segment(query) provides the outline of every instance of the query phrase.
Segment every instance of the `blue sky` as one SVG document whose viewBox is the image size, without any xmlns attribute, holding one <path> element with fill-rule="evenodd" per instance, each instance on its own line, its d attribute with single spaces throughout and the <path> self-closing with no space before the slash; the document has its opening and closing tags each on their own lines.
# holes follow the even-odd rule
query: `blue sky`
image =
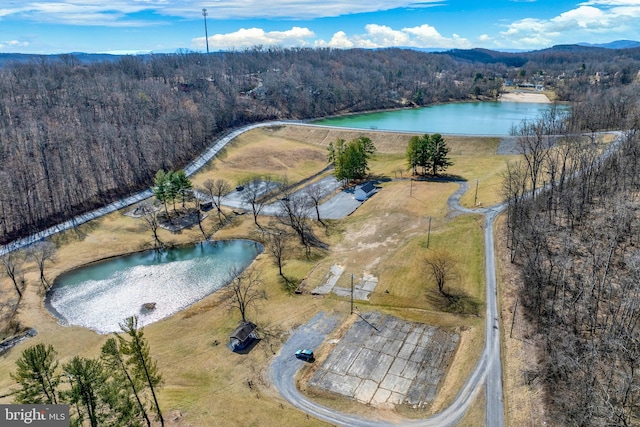
<svg viewBox="0 0 640 427">
<path fill-rule="evenodd" d="M 13 52 L 47 54 L 76 52 L 140 53 L 153 52 L 173 52 L 179 49 L 205 51 L 204 22 L 201 9 L 206 8 L 210 51 L 235 49 L 240 50 L 251 46 L 370 48 L 395 46 L 429 48 L 470 48 L 479 47 L 499 50 L 516 49 L 534 50 L 561 44 L 585 42 L 604 43 L 622 39 L 640 40 L 640 0 L 588 0 L 584 1 L 544 0 L 273 0 L 0 0 L 0 53 Z"/>
</svg>

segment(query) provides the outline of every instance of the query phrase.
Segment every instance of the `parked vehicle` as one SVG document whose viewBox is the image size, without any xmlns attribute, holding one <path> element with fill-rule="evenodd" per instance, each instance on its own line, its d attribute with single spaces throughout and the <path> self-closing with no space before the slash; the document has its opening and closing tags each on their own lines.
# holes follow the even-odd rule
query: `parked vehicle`
<svg viewBox="0 0 640 427">
<path fill-rule="evenodd" d="M 297 358 L 308 362 L 312 362 L 314 359 L 314 354 L 312 350 L 306 349 L 300 349 L 295 352 L 295 357 Z"/>
</svg>

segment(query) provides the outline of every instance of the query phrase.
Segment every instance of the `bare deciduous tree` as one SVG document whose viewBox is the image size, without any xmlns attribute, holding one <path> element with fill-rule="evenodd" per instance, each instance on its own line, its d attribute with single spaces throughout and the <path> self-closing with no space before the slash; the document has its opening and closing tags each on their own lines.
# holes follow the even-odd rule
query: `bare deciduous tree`
<svg viewBox="0 0 640 427">
<path fill-rule="evenodd" d="M 257 219 L 267 202 L 266 193 L 270 190 L 272 181 L 268 175 L 263 177 L 255 177 L 250 180 L 244 185 L 244 189 L 242 191 L 242 198 L 243 202 L 251 207 L 255 225 L 259 226 Z"/>
<path fill-rule="evenodd" d="M 18 295 L 18 305 L 23 297 L 24 280 L 20 279 L 21 269 L 25 260 L 25 253 L 21 251 L 11 251 L 0 256 L 0 262 L 4 268 L 6 274 L 11 280 Z"/>
<path fill-rule="evenodd" d="M 226 180 L 222 179 L 212 180 L 213 179 L 208 179 L 204 181 L 203 186 L 206 191 L 210 197 L 212 202 L 217 209 L 218 219 L 219 222 L 222 222 L 222 216 L 226 217 L 222 209 L 221 201 L 222 197 L 229 193 L 231 190 L 231 186 Z"/>
<path fill-rule="evenodd" d="M 304 194 L 308 200 L 312 203 L 316 214 L 316 218 L 324 227 L 325 225 L 320 216 L 319 207 L 321 202 L 325 195 L 320 185 L 313 184 L 305 188 Z"/>
<path fill-rule="evenodd" d="M 158 233 L 160 226 L 160 221 L 158 209 L 149 202 L 144 202 L 140 204 L 139 208 L 142 214 L 140 218 L 148 229 L 152 232 L 155 250 L 161 250 L 164 246 L 164 244 L 161 240 Z"/>
<path fill-rule="evenodd" d="M 281 222 L 293 229 L 300 239 L 300 243 L 305 247 L 307 255 L 309 255 L 311 246 L 312 237 L 312 232 L 309 223 L 310 205 L 308 200 L 302 195 L 292 195 L 292 196 L 281 199 L 279 203 L 280 207 L 280 211 L 278 217 Z"/>
<path fill-rule="evenodd" d="M 45 264 L 49 261 L 54 261 L 57 248 L 53 242 L 45 240 L 45 241 L 38 242 L 30 247 L 28 251 L 28 256 L 35 261 L 39 268 L 40 280 L 45 291 L 49 288 L 49 284 L 45 276 L 44 269 L 45 271 Z"/>
<path fill-rule="evenodd" d="M 240 312 L 242 318 L 242 322 L 246 322 L 247 318 L 248 310 L 256 308 L 260 301 L 267 298 L 265 290 L 260 288 L 263 284 L 259 272 L 251 268 L 241 271 L 236 268 L 232 268 L 229 272 L 230 282 L 225 291 L 229 307 L 232 311 L 236 309 Z"/>
<path fill-rule="evenodd" d="M 276 225 L 274 225 L 264 230 L 265 248 L 274 258 L 274 263 L 278 268 L 279 274 L 281 277 L 286 279 L 282 270 L 285 263 L 286 254 L 289 249 L 289 236 L 286 230 Z"/>
<path fill-rule="evenodd" d="M 424 261 L 430 275 L 435 281 L 441 295 L 447 298 L 451 298 L 451 295 L 445 288 L 449 280 L 455 277 L 455 270 L 457 262 L 452 254 L 445 250 L 430 251 L 424 258 Z"/>
</svg>

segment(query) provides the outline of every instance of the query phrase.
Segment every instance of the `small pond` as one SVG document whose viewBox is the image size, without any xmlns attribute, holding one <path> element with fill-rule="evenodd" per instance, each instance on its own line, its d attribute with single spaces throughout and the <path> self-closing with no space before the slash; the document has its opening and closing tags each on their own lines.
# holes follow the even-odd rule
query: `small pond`
<svg viewBox="0 0 640 427">
<path fill-rule="evenodd" d="M 488 101 L 486 102 L 469 102 L 442 104 L 419 108 L 350 115 L 317 120 L 313 124 L 364 129 L 450 134 L 473 135 L 502 136 L 509 135 L 513 126 L 519 126 L 523 120 L 534 120 L 551 107 L 551 104 L 545 103 L 512 102 L 504 101 Z M 569 107 L 560 105 L 561 110 Z"/>
<path fill-rule="evenodd" d="M 119 324 L 130 315 L 138 315 L 140 325 L 145 325 L 169 316 L 189 306 L 226 285 L 230 280 L 230 271 L 243 271 L 264 250 L 260 244 L 249 240 L 230 240 L 226 241 L 208 241 L 189 246 L 169 249 L 161 252 L 149 251 L 122 256 L 90 264 L 71 271 L 59 276 L 45 299 L 45 305 L 59 320 L 61 324 L 83 326 L 101 333 L 120 331 Z M 155 303 L 155 308 L 149 309 L 143 306 L 147 303 Z"/>
</svg>

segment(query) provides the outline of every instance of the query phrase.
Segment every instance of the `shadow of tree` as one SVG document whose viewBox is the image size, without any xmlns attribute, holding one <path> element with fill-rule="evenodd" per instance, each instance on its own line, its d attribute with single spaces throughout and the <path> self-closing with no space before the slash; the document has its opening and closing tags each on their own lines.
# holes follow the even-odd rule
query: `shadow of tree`
<svg viewBox="0 0 640 427">
<path fill-rule="evenodd" d="M 427 298 L 432 305 L 437 309 L 448 313 L 479 316 L 482 308 L 482 303 L 476 299 L 460 291 L 443 294 L 435 290 L 431 290 L 427 292 Z"/>
<path fill-rule="evenodd" d="M 301 279 L 295 278 L 290 278 L 283 274 L 284 275 L 280 276 L 283 289 L 284 290 L 289 294 L 293 294 L 297 288 L 299 283 L 301 282 Z"/>
</svg>

